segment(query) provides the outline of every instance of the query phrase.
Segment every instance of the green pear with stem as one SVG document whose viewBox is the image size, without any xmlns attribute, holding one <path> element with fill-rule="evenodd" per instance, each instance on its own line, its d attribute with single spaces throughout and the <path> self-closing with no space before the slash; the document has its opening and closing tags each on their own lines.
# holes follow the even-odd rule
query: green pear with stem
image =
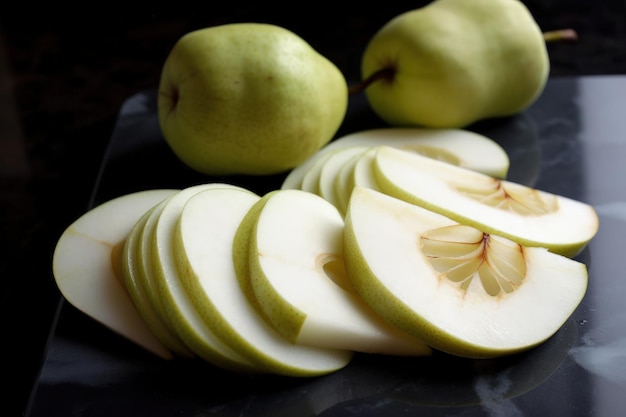
<svg viewBox="0 0 626 417">
<path fill-rule="evenodd" d="M 364 89 L 372 109 L 385 121 L 395 126 L 463 127 L 483 119 L 508 116 L 521 112 L 532 104 L 541 94 L 548 79 L 550 64 L 545 42 L 575 37 L 572 31 L 557 31 L 544 34 L 526 6 L 520 0 L 436 0 L 426 6 L 403 13 L 392 19 L 375 33 L 365 49 L 362 58 L 362 83 L 353 88 L 353 92 Z"/>
</svg>

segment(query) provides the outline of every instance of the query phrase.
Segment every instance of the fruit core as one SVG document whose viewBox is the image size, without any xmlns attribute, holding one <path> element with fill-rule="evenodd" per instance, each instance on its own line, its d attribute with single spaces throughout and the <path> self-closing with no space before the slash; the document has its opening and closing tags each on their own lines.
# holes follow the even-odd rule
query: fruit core
<svg viewBox="0 0 626 417">
<path fill-rule="evenodd" d="M 346 291 L 354 293 L 353 289 L 347 274 L 342 256 L 335 254 L 323 254 L 318 256 L 317 261 L 318 270 L 321 269 L 333 282 Z"/>
<path fill-rule="evenodd" d="M 488 234 L 466 225 L 453 225 L 430 230 L 419 236 L 419 248 L 437 274 L 439 278 L 455 284 L 464 293 L 471 292 L 476 293 L 483 292 L 490 296 L 496 297 L 515 291 L 524 281 L 526 274 L 526 264 L 523 248 L 518 244 L 504 238 Z"/>
<path fill-rule="evenodd" d="M 111 262 L 113 272 L 115 277 L 119 282 L 125 289 L 125 284 L 123 284 L 123 271 L 122 267 L 124 244 L 125 246 L 125 239 L 111 248 L 110 260 Z"/>
<path fill-rule="evenodd" d="M 540 216 L 558 211 L 558 201 L 556 196 L 542 193 L 539 190 L 512 183 L 507 183 L 495 178 L 489 178 L 488 181 L 481 182 L 477 181 L 470 184 L 461 184 L 453 185 L 458 191 L 467 196 L 478 201 L 493 207 L 512 212 L 525 216 Z"/>
</svg>

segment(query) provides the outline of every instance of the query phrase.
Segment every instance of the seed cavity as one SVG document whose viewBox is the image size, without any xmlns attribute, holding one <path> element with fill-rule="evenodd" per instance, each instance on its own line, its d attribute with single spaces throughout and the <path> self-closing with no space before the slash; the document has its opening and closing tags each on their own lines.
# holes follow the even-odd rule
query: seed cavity
<svg viewBox="0 0 626 417">
<path fill-rule="evenodd" d="M 470 183 L 457 183 L 452 185 L 461 193 L 475 200 L 490 206 L 507 211 L 510 211 L 525 216 L 540 216 L 558 211 L 558 201 L 556 196 L 544 193 L 536 189 L 509 182 L 505 183 L 497 178 L 490 178 L 484 181 L 473 181 Z"/>
<path fill-rule="evenodd" d="M 526 275 L 526 264 L 522 246 L 505 238 L 484 233 L 470 226 L 464 225 L 454 225 L 434 229 L 422 234 L 419 238 L 420 249 L 440 278 L 456 284 L 462 292 L 475 291 L 480 287 L 490 296 L 498 296 L 514 292 L 523 282 Z"/>
</svg>

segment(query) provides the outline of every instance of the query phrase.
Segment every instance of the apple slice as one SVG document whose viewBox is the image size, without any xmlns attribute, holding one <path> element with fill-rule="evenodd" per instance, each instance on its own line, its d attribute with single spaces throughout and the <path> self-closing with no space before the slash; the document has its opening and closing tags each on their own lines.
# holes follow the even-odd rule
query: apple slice
<svg viewBox="0 0 626 417">
<path fill-rule="evenodd" d="M 303 177 L 314 164 L 317 159 L 328 152 L 347 147 L 358 146 L 374 146 L 385 145 L 415 152 L 496 177 L 505 178 L 510 164 L 509 157 L 501 146 L 493 140 L 485 136 L 471 131 L 459 129 L 403 128 L 391 127 L 354 132 L 336 139 L 325 146 L 307 160 L 291 171 L 284 180 L 281 189 L 299 189 Z"/>
<path fill-rule="evenodd" d="M 290 341 L 302 345 L 375 353 L 402 355 L 429 355 L 430 349 L 423 342 L 402 332 L 382 319 L 355 294 L 344 271 L 342 243 L 343 229 L 343 219 L 335 207 L 317 195 L 299 190 L 278 190 L 265 195 L 257 204 L 261 208 L 251 213 L 256 216 L 249 238 L 249 276 L 250 284 L 260 308 L 275 328 Z"/>
<path fill-rule="evenodd" d="M 353 192 L 345 222 L 345 255 L 346 269 L 358 294 L 376 311 L 387 320 L 439 350 L 465 357 L 494 357 L 526 350 L 547 340 L 567 321 L 584 296 L 587 286 L 587 271 L 584 264 L 541 248 L 525 247 L 494 234 L 489 234 L 467 225 L 460 224 L 442 215 L 373 190 L 358 187 Z"/>
<path fill-rule="evenodd" d="M 308 346 L 296 345 L 287 340 L 259 315 L 250 303 L 239 284 L 233 262 L 247 262 L 247 257 L 233 258 L 233 243 L 236 231 L 247 212 L 259 199 L 258 195 L 235 189 L 214 189 L 201 192 L 190 198 L 183 209 L 177 229 L 174 247 L 179 270 L 186 272 L 180 276 L 198 312 L 215 334 L 233 349 L 265 371 L 289 376 L 312 376 L 330 373 L 346 366 L 354 353 L 344 350 L 314 348 Z"/>
<path fill-rule="evenodd" d="M 579 253 L 596 234 L 599 226 L 597 214 L 592 206 L 578 201 L 522 185 L 491 177 L 484 174 L 390 147 L 379 147 L 375 159 L 374 170 L 381 191 L 385 193 L 445 215 L 461 223 L 471 225 L 485 232 L 501 235 L 525 246 L 545 247 L 554 252 L 571 257 Z"/>
<path fill-rule="evenodd" d="M 141 216 L 152 207 L 178 190 L 167 190 L 142 191 L 117 197 L 91 209 L 71 224 L 62 234 L 57 242 L 53 255 L 52 266 L 53 274 L 58 287 L 65 299 L 76 308 L 112 330 L 159 356 L 168 359 L 172 357 L 172 353 L 157 340 L 138 313 L 119 276 L 120 268 L 118 262 L 125 239 Z"/>
<path fill-rule="evenodd" d="M 142 232 L 149 218 L 155 210 L 155 206 L 144 214 L 135 225 L 127 237 L 123 250 L 121 258 L 122 274 L 123 282 L 137 310 L 154 336 L 167 348 L 172 352 L 184 357 L 192 357 L 193 355 L 179 338 L 163 320 L 162 316 L 158 313 L 149 297 L 145 284 L 147 280 L 143 274 L 143 269 L 140 265 L 144 259 L 140 248 Z"/>
<path fill-rule="evenodd" d="M 189 198 L 201 191 L 216 188 L 239 188 L 231 185 L 212 183 L 192 186 L 182 190 L 167 201 L 157 218 L 151 239 L 151 247 L 154 277 L 157 291 L 170 323 L 179 336 L 196 355 L 216 366 L 231 370 L 247 372 L 258 372 L 258 367 L 232 349 L 211 331 L 200 316 L 183 285 L 174 258 L 174 244 L 175 230 L 184 206 Z"/>
</svg>

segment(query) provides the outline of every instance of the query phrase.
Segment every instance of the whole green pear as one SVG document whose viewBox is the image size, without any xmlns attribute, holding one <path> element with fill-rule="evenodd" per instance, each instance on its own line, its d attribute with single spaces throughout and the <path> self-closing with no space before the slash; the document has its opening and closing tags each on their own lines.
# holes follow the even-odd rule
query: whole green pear
<svg viewBox="0 0 626 417">
<path fill-rule="evenodd" d="M 331 140 L 342 122 L 347 109 L 348 89 L 344 76 L 336 66 L 295 33 L 279 26 L 259 23 L 233 23 L 196 30 L 185 35 L 177 41 L 164 63 L 158 93 L 158 115 L 161 131 L 168 144 L 181 161 L 196 171 L 211 175 L 243 174 L 262 175 L 278 173 L 295 167 Z"/>
<path fill-rule="evenodd" d="M 527 7 L 519 0 L 436 0 L 424 7 L 406 12 L 393 18 L 374 35 L 366 47 L 362 59 L 362 76 L 364 80 L 379 72 L 365 91 L 372 109 L 385 121 L 393 125 L 456 128 L 463 127 L 482 119 L 512 115 L 521 112 L 536 100 L 543 90 L 549 74 L 549 59 L 543 34 Z"/>
</svg>

